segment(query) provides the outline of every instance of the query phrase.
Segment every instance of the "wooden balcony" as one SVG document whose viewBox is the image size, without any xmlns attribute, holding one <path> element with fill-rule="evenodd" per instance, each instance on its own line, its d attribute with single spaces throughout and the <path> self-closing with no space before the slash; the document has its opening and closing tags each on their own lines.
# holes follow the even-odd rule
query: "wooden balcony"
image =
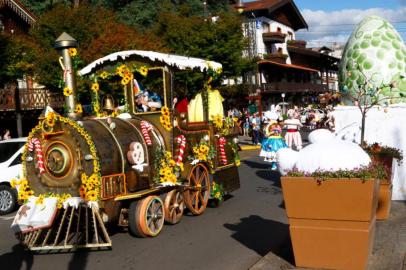
<svg viewBox="0 0 406 270">
<path fill-rule="evenodd" d="M 18 89 L 19 109 L 22 110 L 39 110 L 43 109 L 48 105 L 54 108 L 62 108 L 64 104 L 65 100 L 63 94 L 53 93 L 48 90 L 44 89 Z M 18 105 L 15 99 L 17 94 L 15 88 L 10 88 L 6 89 L 0 89 L 0 111 L 15 111 Z"/>
<path fill-rule="evenodd" d="M 264 43 L 272 43 L 270 44 L 277 43 L 284 43 L 285 41 L 286 34 L 284 34 L 280 32 L 265 32 L 262 34 Z"/>
<path fill-rule="evenodd" d="M 264 57 L 264 59 L 268 60 L 282 64 L 286 64 L 286 60 L 288 57 L 288 55 L 280 53 L 269 53 L 271 54 L 266 54 Z"/>
<path fill-rule="evenodd" d="M 273 83 L 266 83 L 261 85 L 261 89 L 263 93 L 283 93 L 304 92 L 325 92 L 329 91 L 328 87 L 327 85 L 311 83 L 304 83 L 284 82 L 277 82 Z"/>
</svg>

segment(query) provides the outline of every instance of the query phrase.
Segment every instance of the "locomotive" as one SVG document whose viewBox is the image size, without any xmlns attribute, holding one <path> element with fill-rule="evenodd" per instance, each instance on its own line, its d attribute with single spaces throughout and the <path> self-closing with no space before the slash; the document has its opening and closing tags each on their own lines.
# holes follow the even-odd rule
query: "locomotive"
<svg viewBox="0 0 406 270">
<path fill-rule="evenodd" d="M 21 241 L 32 250 L 42 250 L 108 247 L 112 244 L 105 225 L 110 224 L 127 227 L 131 234 L 138 237 L 153 237 L 158 235 L 165 223 L 174 224 L 179 223 L 185 210 L 194 215 L 199 215 L 204 212 L 210 199 L 219 202 L 224 195 L 239 188 L 237 135 L 238 130 L 232 119 L 223 119 L 223 116 L 210 120 L 208 105 L 202 106 L 203 121 L 191 122 L 188 111 L 179 112 L 174 105 L 173 75 L 179 70 L 199 69 L 209 77 L 208 70 L 220 70 L 221 64 L 200 59 L 145 51 L 127 51 L 115 53 L 94 61 L 77 73 L 93 80 L 111 74 L 122 79 L 125 101 L 125 112 L 118 115 L 109 114 L 83 117 L 75 110 L 77 106 L 74 95 L 75 87 L 73 72 L 65 72 L 71 68 L 72 60 L 68 50 L 75 44 L 68 43 L 60 45 L 62 52 L 61 64 L 67 77 L 65 91 L 68 114 L 63 116 L 49 109 L 40 117 L 38 125 L 31 132 L 22 158 L 24 171 L 22 185 L 18 188 L 26 202 L 20 209 L 13 224 Z M 134 72 L 140 72 L 140 63 L 146 65 L 141 67 L 141 72 L 160 75 L 154 77 L 155 89 L 150 89 L 161 97 L 159 109 L 141 110 L 134 92 L 140 88 L 134 77 Z M 23 224 L 25 219 L 39 220 L 48 211 L 42 223 Z M 207 99 L 207 87 L 201 91 L 203 99 Z M 97 96 L 98 84 L 93 82 L 92 88 Z M 97 107 L 100 99 L 96 97 L 93 107 Z M 109 68 L 114 72 L 105 72 Z"/>
</svg>

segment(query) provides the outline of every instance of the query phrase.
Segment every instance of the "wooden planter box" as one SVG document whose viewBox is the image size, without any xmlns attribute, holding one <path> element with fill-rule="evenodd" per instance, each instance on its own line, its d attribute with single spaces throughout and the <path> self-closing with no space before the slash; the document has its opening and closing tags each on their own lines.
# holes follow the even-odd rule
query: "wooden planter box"
<svg viewBox="0 0 406 270">
<path fill-rule="evenodd" d="M 393 157 L 385 155 L 376 154 L 372 154 L 371 157 L 373 163 L 377 163 L 383 165 L 388 175 L 388 179 L 381 181 L 380 185 L 378 203 L 377 212 L 376 216 L 377 220 L 385 220 L 389 218 L 390 213 L 392 193 L 392 184 L 391 180 L 392 176 L 392 169 Z"/>
<path fill-rule="evenodd" d="M 378 200 L 379 182 L 372 179 L 364 181 L 360 179 L 329 179 L 319 183 L 313 177 L 282 177 L 281 180 L 287 215 L 289 219 L 290 231 L 296 266 L 305 267 L 331 269 L 365 269 L 372 250 L 375 230 L 376 211 Z"/>
</svg>

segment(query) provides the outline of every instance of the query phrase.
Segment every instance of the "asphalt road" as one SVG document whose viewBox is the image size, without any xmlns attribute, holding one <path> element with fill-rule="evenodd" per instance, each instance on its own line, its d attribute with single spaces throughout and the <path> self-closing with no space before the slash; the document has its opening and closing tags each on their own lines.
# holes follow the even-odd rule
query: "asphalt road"
<svg viewBox="0 0 406 270">
<path fill-rule="evenodd" d="M 51 254 L 32 254 L 22 249 L 9 228 L 12 221 L 11 216 L 5 217 L 0 217 L 0 269 L 56 269 L 60 270 L 67 269 L 167 269 L 247 269 L 270 251 L 288 261 L 292 261 L 292 253 L 289 238 L 287 220 L 282 204 L 282 197 L 278 175 L 270 171 L 269 166 L 256 156 L 257 151 L 251 151 L 242 154 L 243 161 L 240 170 L 241 188 L 233 193 L 219 208 L 208 208 L 202 216 L 184 216 L 180 223 L 172 226 L 166 225 L 159 236 L 155 238 L 140 239 L 131 237 L 125 230 L 112 232 L 113 249 L 106 251 L 80 251 L 73 253 Z"/>
</svg>

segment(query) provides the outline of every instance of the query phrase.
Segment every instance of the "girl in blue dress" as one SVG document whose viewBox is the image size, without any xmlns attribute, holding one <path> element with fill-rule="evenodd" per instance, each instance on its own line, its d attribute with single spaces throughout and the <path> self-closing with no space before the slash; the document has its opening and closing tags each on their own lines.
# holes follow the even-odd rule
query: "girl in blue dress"
<svg viewBox="0 0 406 270">
<path fill-rule="evenodd" d="M 283 138 L 281 135 L 282 131 L 281 127 L 277 122 L 273 121 L 267 126 L 266 131 L 266 135 L 267 137 L 263 140 L 261 148 L 260 157 L 264 157 L 264 161 L 271 162 L 271 167 L 272 171 L 277 169 L 277 165 L 276 154 L 279 149 L 288 147 Z"/>
</svg>

